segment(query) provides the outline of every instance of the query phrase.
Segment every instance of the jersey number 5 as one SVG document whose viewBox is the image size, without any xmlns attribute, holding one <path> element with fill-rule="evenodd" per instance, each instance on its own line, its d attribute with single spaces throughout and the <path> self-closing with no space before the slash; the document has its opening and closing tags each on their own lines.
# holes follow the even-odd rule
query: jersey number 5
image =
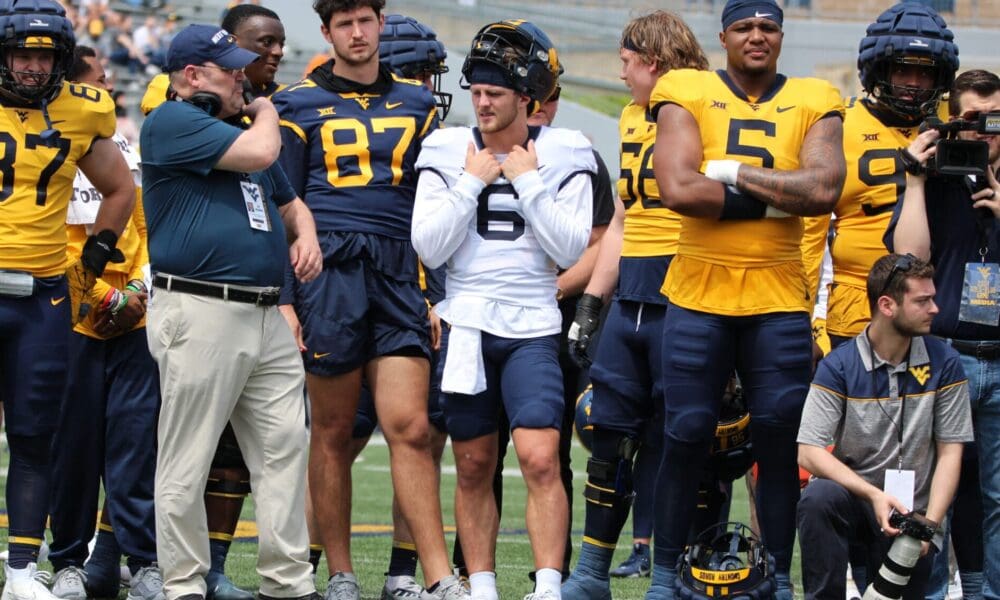
<svg viewBox="0 0 1000 600">
<path fill-rule="evenodd" d="M 0 157 L 0 177 L 2 177 L 2 188 L 0 188 L 0 203 L 6 200 L 14 193 L 14 171 L 17 155 L 17 142 L 9 132 L 0 132 L 0 143 L 3 147 L 3 151 Z M 35 187 L 36 195 L 36 205 L 44 206 L 47 199 L 48 185 L 52 177 L 64 163 L 69 153 L 71 145 L 69 138 L 57 137 L 53 140 L 57 149 L 54 156 L 38 175 Z M 25 149 L 32 150 L 48 146 L 47 141 L 37 134 L 27 133 L 25 137 Z"/>
<path fill-rule="evenodd" d="M 736 155 L 757 158 L 761 159 L 761 167 L 770 169 L 774 167 L 774 157 L 765 147 L 743 145 L 740 140 L 742 131 L 761 131 L 767 137 L 776 137 L 776 124 L 772 122 L 758 119 L 730 119 L 727 143 L 726 154 L 730 156 Z"/>
<path fill-rule="evenodd" d="M 370 144 L 369 130 L 365 123 L 357 119 L 334 119 L 325 121 L 320 132 L 327 170 L 327 178 L 330 184 L 336 187 L 356 187 L 366 185 L 374 178 L 370 147 L 379 148 L 381 144 Z M 388 131 L 397 131 L 399 136 L 392 148 L 391 165 L 392 185 L 399 185 L 403 175 L 403 158 L 410 145 L 416 130 L 415 118 L 410 117 L 380 117 L 369 120 L 372 136 L 389 135 Z M 353 141 L 345 143 L 337 143 L 334 138 L 339 131 L 353 131 Z M 348 171 L 357 171 L 352 174 L 343 174 Z M 348 168 L 353 163 L 357 164 L 355 168 Z"/>
</svg>

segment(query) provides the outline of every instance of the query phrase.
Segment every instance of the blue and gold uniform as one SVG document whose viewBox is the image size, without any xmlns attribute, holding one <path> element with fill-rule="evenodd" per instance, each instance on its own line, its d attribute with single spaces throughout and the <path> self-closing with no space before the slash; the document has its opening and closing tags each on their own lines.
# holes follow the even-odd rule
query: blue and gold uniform
<svg viewBox="0 0 1000 600">
<path fill-rule="evenodd" d="M 292 185 L 313 213 L 324 256 L 324 271 L 317 280 L 304 285 L 287 276 L 286 283 L 303 326 L 304 340 L 310 351 L 303 358 L 308 372 L 326 376 L 349 372 L 376 357 L 390 354 L 429 355 L 427 309 L 418 282 L 418 261 L 409 239 L 416 182 L 414 164 L 424 138 L 439 127 L 434 96 L 418 82 L 397 77 L 383 65 L 375 82 L 366 86 L 332 75 L 332 61 L 312 72 L 308 78 L 272 96 L 280 117 L 283 145 L 280 161 Z"/>
<path fill-rule="evenodd" d="M 875 261 L 887 253 L 882 239 L 896 203 L 902 199 L 905 188 L 905 173 L 897 149 L 908 146 L 918 132 L 918 123 L 895 125 L 884 123 L 870 101 L 848 98 L 844 126 L 844 150 L 847 174 L 842 194 L 834 210 L 833 227 L 835 234 L 831 247 L 833 266 L 833 278 L 827 306 L 826 329 L 828 334 L 848 338 L 859 334 L 870 319 L 866 288 L 867 275 Z M 815 289 L 819 279 L 819 269 L 831 219 L 827 216 L 806 219 L 802 247 L 803 257 L 810 289 Z"/>
<path fill-rule="evenodd" d="M 775 557 L 778 574 L 789 573 L 795 532 L 794 509 L 799 493 L 795 446 L 795 435 L 811 375 L 811 340 L 809 318 L 813 298 L 807 287 L 800 249 L 803 226 L 799 217 L 723 220 L 683 216 L 677 252 L 661 290 L 668 298 L 661 353 L 665 409 L 664 449 L 657 486 L 657 568 L 674 562 L 684 547 L 694 515 L 698 483 L 689 476 L 704 465 L 718 420 L 721 399 L 734 367 L 741 381 L 750 413 L 754 458 L 759 466 L 759 520 L 770 551 Z M 824 118 L 842 118 L 844 111 L 839 92 L 827 82 L 814 79 L 794 79 L 778 74 L 769 89 L 759 98 L 747 97 L 725 72 L 679 70 L 661 77 L 652 93 L 650 105 L 653 115 L 667 102 L 687 110 L 697 122 L 703 149 L 702 170 L 709 160 L 730 159 L 780 172 L 798 169 L 803 143 L 811 128 Z"/>
<path fill-rule="evenodd" d="M 673 304 L 694 310 L 729 316 L 740 316 L 811 309 L 811 295 L 807 289 L 800 254 L 802 221 L 798 218 L 717 221 L 713 219 L 683 217 L 677 256 L 662 288 Z M 732 159 L 756 166 L 781 170 L 797 170 L 802 142 L 811 125 L 832 114 L 843 115 L 843 106 L 837 90 L 825 80 L 789 78 L 779 75 L 770 91 L 760 98 L 749 98 L 735 86 L 724 71 L 712 72 L 681 70 L 671 72 L 660 79 L 651 96 L 651 106 L 654 111 L 663 103 L 674 103 L 688 110 L 699 123 L 704 152 L 703 165 L 709 160 Z"/>
</svg>

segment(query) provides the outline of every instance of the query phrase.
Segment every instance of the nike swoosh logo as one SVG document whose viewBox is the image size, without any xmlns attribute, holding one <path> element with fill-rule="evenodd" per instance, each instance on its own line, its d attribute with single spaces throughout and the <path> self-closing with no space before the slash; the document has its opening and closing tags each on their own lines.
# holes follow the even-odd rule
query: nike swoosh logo
<svg viewBox="0 0 1000 600">
<path fill-rule="evenodd" d="M 330 355 L 332 353 L 318 353 L 314 352 L 313 354 L 313 358 L 316 359 L 320 359 Z"/>
<path fill-rule="evenodd" d="M 792 106 L 784 107 L 777 107 L 776 110 L 777 113 L 783 113 L 796 107 L 793 104 Z"/>
<path fill-rule="evenodd" d="M 772 13 L 761 13 L 757 11 L 755 11 L 755 17 L 758 18 L 764 18 L 772 16 Z"/>
<path fill-rule="evenodd" d="M 62 303 L 66 298 L 65 296 L 63 297 L 55 298 L 51 298 L 50 301 L 52 306 L 56 306 Z"/>
<path fill-rule="evenodd" d="M 387 102 L 384 107 L 388 110 L 391 110 L 398 107 L 402 105 L 403 103 L 401 100 L 400 102 L 392 103 Z"/>
</svg>

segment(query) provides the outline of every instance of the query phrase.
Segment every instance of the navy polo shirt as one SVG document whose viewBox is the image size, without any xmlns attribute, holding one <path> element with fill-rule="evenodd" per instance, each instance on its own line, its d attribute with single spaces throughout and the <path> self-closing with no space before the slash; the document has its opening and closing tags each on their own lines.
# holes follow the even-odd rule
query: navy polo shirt
<svg viewBox="0 0 1000 600">
<path fill-rule="evenodd" d="M 983 325 L 958 321 L 966 263 L 981 261 L 980 248 L 986 246 L 985 262 L 1000 263 L 1000 228 L 995 218 L 985 219 L 985 231 L 980 233 L 976 212 L 972 205 L 970 188 L 965 179 L 955 178 L 929 178 L 925 185 L 926 210 L 931 242 L 931 262 L 935 268 L 934 282 L 936 290 L 936 302 L 940 311 L 932 323 L 932 333 L 939 336 L 967 340 L 1000 340 L 1000 324 Z M 902 200 L 896 204 L 891 221 L 883 238 L 884 243 L 889 250 L 894 251 L 893 237 L 903 204 Z"/>
<path fill-rule="evenodd" d="M 259 286 L 278 286 L 282 284 L 288 249 L 285 231 L 277 208 L 295 199 L 295 194 L 278 164 L 256 173 L 237 173 L 213 168 L 243 130 L 211 116 L 201 109 L 185 102 L 166 102 L 151 113 L 144 122 L 141 131 L 143 201 L 147 225 L 151 270 L 211 282 Z M 271 230 L 263 231 L 251 228 L 240 181 L 249 181 L 260 185 Z"/>
</svg>

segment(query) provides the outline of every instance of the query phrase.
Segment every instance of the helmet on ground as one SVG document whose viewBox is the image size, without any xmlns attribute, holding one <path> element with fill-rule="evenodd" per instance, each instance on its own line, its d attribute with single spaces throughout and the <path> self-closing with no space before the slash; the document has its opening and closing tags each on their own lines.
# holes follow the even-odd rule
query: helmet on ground
<svg viewBox="0 0 1000 600">
<path fill-rule="evenodd" d="M 593 439 L 593 427 L 589 421 L 591 411 L 593 396 L 593 391 L 592 387 L 589 383 L 582 393 L 577 397 L 574 421 L 574 431 L 578 440 L 589 451 L 591 451 Z"/>
<path fill-rule="evenodd" d="M 681 600 L 708 600 L 720 598 L 738 598 L 748 600 L 768 600 L 772 598 L 776 587 L 774 577 L 775 563 L 755 532 L 742 523 L 729 522 L 713 525 L 698 535 L 694 543 L 688 546 L 678 559 L 677 568 L 677 597 Z"/>
<path fill-rule="evenodd" d="M 744 475 L 754 462 L 750 429 L 750 416 L 742 388 L 734 373 L 723 396 L 719 419 L 707 466 L 712 473 L 719 481 L 730 482 Z"/>
</svg>

